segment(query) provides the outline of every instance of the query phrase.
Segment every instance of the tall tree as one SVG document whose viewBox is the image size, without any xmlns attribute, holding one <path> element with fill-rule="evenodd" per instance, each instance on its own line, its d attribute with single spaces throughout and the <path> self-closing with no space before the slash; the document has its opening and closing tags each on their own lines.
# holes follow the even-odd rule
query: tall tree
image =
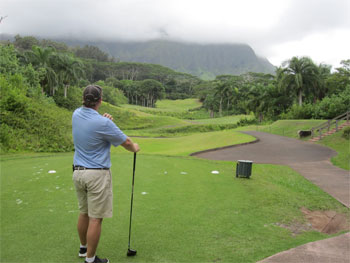
<svg viewBox="0 0 350 263">
<path fill-rule="evenodd" d="M 51 47 L 42 48 L 34 45 L 31 51 L 26 52 L 25 55 L 30 63 L 39 71 L 41 72 L 41 77 L 40 84 L 42 88 L 42 92 L 44 93 L 46 88 L 46 94 L 51 95 L 57 84 L 58 78 L 57 80 L 57 75 L 53 67 L 54 60 L 52 60 L 55 53 L 55 49 Z"/>
<path fill-rule="evenodd" d="M 320 101 L 321 100 L 325 97 L 327 93 L 326 80 L 330 77 L 331 71 L 331 66 L 326 64 L 319 64 L 317 67 L 317 82 L 315 82 L 313 88 L 311 96 L 313 97 L 313 102 L 316 103 L 316 101 Z"/>
<path fill-rule="evenodd" d="M 96 61 L 104 62 L 113 61 L 113 58 L 110 59 L 107 53 L 104 52 L 99 48 L 95 46 L 86 45 L 83 47 L 76 47 L 75 54 L 77 56 L 82 58 L 93 59 L 98 60 Z"/>
<path fill-rule="evenodd" d="M 329 96 L 333 94 L 337 94 L 340 93 L 345 90 L 347 86 L 350 86 L 350 59 L 348 60 L 343 60 L 341 61 L 342 67 L 336 68 L 336 71 L 331 74 L 326 80 L 325 82 L 326 88 L 327 93 L 326 96 Z"/>
<path fill-rule="evenodd" d="M 22 37 L 20 35 L 16 35 L 13 43 L 15 47 L 21 50 L 31 50 L 34 45 L 39 46 L 39 40 L 32 36 L 28 36 Z"/>
<path fill-rule="evenodd" d="M 84 75 L 83 64 L 81 61 L 66 53 L 61 53 L 63 54 L 57 54 L 55 57 L 55 67 L 58 71 L 58 75 L 59 85 L 62 85 L 64 89 L 64 97 L 67 98 L 67 94 L 69 86 L 78 82 L 80 78 Z"/>
<path fill-rule="evenodd" d="M 278 78 L 280 81 L 280 87 L 286 90 L 291 89 L 296 93 L 298 98 L 299 106 L 302 106 L 303 98 L 303 94 L 308 91 L 306 89 L 311 89 L 314 84 L 318 81 L 317 75 L 317 67 L 310 58 L 306 57 L 293 57 L 292 59 L 288 60 L 282 64 L 282 68 L 277 71 L 279 75 Z"/>
<path fill-rule="evenodd" d="M 163 85 L 159 82 L 155 80 L 151 79 L 148 79 L 141 81 L 140 86 L 141 93 L 143 97 L 144 101 L 144 105 L 142 106 L 151 107 L 155 107 L 155 104 L 157 100 L 163 98 L 165 90 Z"/>
<path fill-rule="evenodd" d="M 225 85 L 225 82 L 219 80 L 214 84 L 215 86 L 215 91 L 214 96 L 219 98 L 219 115 L 222 116 L 222 112 L 223 102 L 225 97 L 225 93 L 227 92 L 228 85 Z"/>
</svg>

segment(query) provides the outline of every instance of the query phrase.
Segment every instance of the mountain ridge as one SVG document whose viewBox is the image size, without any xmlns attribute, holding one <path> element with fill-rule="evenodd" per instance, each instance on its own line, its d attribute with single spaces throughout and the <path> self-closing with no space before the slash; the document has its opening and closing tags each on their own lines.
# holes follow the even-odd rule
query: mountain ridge
<svg viewBox="0 0 350 263">
<path fill-rule="evenodd" d="M 63 38 L 53 40 L 63 42 L 70 46 L 83 46 L 87 45 L 96 46 L 118 61 L 157 64 L 170 68 L 176 71 L 191 74 L 205 80 L 210 80 L 219 75 L 240 75 L 250 72 L 275 74 L 275 67 L 266 58 L 256 55 L 255 51 L 247 44 L 231 43 L 224 43 L 208 44 L 188 42 L 173 41 L 164 39 L 160 39 L 145 41 L 107 41 L 99 40 L 100 41 L 91 40 L 91 41 Z M 0 35 L 0 39 L 9 39 L 9 36 Z"/>
<path fill-rule="evenodd" d="M 218 75 L 232 74 L 233 75 L 240 75 L 249 72 L 253 72 L 274 74 L 275 68 L 267 59 L 256 55 L 253 49 L 248 44 L 202 44 L 179 42 L 164 40 L 154 40 L 145 42 L 123 42 L 101 43 L 93 43 L 118 60 L 123 61 L 138 62 L 155 64 L 159 64 L 175 70 L 187 73 L 206 79 L 213 79 Z"/>
</svg>

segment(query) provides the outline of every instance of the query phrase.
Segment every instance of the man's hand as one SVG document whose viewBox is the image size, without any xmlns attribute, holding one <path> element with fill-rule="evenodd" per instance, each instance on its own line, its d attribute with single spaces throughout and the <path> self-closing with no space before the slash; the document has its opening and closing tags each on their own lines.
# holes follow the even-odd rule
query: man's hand
<svg viewBox="0 0 350 263">
<path fill-rule="evenodd" d="M 113 119 L 112 115 L 108 114 L 109 113 L 104 113 L 102 116 L 107 118 L 111 120 L 113 120 Z"/>
<path fill-rule="evenodd" d="M 135 152 L 139 152 L 140 150 L 140 148 L 138 144 L 136 143 L 134 143 L 134 148 Z"/>
</svg>

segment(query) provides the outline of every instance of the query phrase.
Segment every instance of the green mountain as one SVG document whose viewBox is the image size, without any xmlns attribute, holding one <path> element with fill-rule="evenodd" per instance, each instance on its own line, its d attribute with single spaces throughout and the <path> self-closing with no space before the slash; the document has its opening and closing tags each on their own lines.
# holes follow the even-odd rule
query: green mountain
<svg viewBox="0 0 350 263">
<path fill-rule="evenodd" d="M 168 67 L 177 71 L 188 73 L 206 79 L 212 79 L 216 76 L 225 74 L 240 75 L 248 72 L 269 73 L 274 74 L 275 68 L 267 59 L 257 56 L 252 48 L 245 44 L 205 44 L 184 43 L 161 40 L 155 40 L 146 42 L 126 42 L 92 43 L 120 61 L 141 62 L 146 63 L 159 64 Z"/>
<path fill-rule="evenodd" d="M 213 79 L 219 75 L 239 75 L 250 72 L 275 74 L 275 67 L 265 58 L 259 57 L 249 45 L 243 44 L 201 44 L 160 40 L 155 40 L 143 42 L 101 41 L 88 41 L 63 38 L 65 39 L 55 39 L 56 41 L 63 42 L 70 46 L 86 46 L 84 45 L 96 46 L 116 59 L 116 61 L 131 62 L 137 62 L 161 65 L 183 73 L 188 73 L 206 80 Z M 0 34 L 0 41 L 14 38 L 3 34 Z"/>
</svg>

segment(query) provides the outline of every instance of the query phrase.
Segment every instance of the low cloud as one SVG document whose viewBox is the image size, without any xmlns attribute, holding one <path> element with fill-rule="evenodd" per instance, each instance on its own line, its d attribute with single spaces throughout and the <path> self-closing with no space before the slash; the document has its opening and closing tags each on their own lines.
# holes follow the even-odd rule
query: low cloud
<svg viewBox="0 0 350 263">
<path fill-rule="evenodd" d="M 350 30 L 350 0 L 286 0 L 282 1 L 274 0 L 261 1 L 257 0 L 234 1 L 226 0 L 176 0 L 101 0 L 97 1 L 87 0 L 50 0 L 2 0 L 0 16 L 9 16 L 0 23 L 0 33 L 32 35 L 54 38 L 67 37 L 85 40 L 105 40 L 144 41 L 158 38 L 201 43 L 246 43 L 250 45 L 260 54 L 267 57 L 283 57 L 275 52 L 283 52 L 283 48 L 306 40 L 311 41 L 309 37 L 321 35 L 326 36 Z M 348 49 L 343 51 L 344 59 L 350 56 Z M 322 50 L 323 55 L 330 51 Z M 345 36 L 344 41 L 350 41 Z M 337 41 L 341 36 L 337 35 Z"/>
</svg>

